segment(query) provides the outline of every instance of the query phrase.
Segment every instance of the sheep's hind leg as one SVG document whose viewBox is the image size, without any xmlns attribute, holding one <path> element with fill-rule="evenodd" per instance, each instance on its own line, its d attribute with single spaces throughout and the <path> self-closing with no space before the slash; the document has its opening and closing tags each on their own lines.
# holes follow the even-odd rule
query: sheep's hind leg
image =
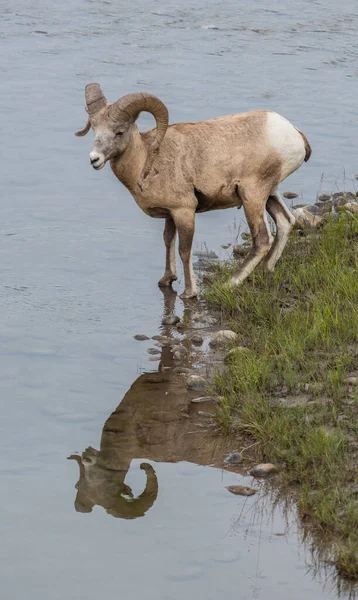
<svg viewBox="0 0 358 600">
<path fill-rule="evenodd" d="M 173 211 L 173 217 L 179 236 L 179 253 L 183 264 L 185 285 L 184 293 L 180 297 L 183 299 L 196 297 L 198 292 L 197 291 L 192 263 L 192 245 L 195 227 L 195 211 L 189 208 L 184 208 Z"/>
<path fill-rule="evenodd" d="M 166 249 L 166 260 L 165 271 L 164 275 L 158 283 L 159 287 L 166 287 L 171 285 L 173 281 L 177 280 L 175 250 L 176 226 L 172 218 L 168 216 L 165 221 L 165 226 L 163 236 L 164 241 Z"/>
<path fill-rule="evenodd" d="M 261 201 L 251 196 L 247 196 L 243 203 L 246 218 L 249 226 L 253 241 L 253 246 L 237 273 L 231 278 L 230 283 L 232 287 L 238 285 L 244 281 L 265 257 L 269 251 L 273 240 L 272 236 L 270 232 L 265 212 L 265 201 Z"/>
<path fill-rule="evenodd" d="M 273 244 L 269 252 L 263 262 L 263 266 L 269 271 L 273 271 L 274 267 L 281 256 L 288 239 L 289 234 L 295 222 L 295 217 L 290 212 L 277 192 L 269 196 L 267 203 L 266 208 L 276 225 L 276 236 Z"/>
</svg>

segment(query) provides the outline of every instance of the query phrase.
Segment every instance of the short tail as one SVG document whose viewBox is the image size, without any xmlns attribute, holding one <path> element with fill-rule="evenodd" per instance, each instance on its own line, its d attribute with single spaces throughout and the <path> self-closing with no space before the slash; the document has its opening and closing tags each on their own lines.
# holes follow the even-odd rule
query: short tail
<svg viewBox="0 0 358 600">
<path fill-rule="evenodd" d="M 305 148 L 305 161 L 306 163 L 309 159 L 312 153 L 312 150 L 310 145 L 306 137 L 300 130 L 296 128 L 298 132 L 299 132 L 303 139 Z"/>
</svg>

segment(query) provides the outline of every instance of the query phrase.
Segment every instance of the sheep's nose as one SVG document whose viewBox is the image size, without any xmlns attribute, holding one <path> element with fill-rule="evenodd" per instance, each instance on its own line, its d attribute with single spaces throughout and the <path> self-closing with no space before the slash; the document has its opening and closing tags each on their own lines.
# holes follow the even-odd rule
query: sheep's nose
<svg viewBox="0 0 358 600">
<path fill-rule="evenodd" d="M 105 163 L 105 156 L 101 153 L 96 151 L 92 151 L 89 156 L 91 165 L 94 169 L 98 170 L 104 167 Z"/>
</svg>

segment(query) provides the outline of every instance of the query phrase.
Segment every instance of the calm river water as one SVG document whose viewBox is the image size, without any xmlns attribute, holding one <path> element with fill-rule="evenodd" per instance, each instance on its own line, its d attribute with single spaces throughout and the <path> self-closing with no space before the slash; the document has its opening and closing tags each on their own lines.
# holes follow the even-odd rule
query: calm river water
<svg viewBox="0 0 358 600">
<path fill-rule="evenodd" d="M 312 160 L 282 185 L 282 190 L 296 191 L 312 202 L 318 190 L 353 189 L 356 172 L 358 46 L 357 42 L 358 6 L 356 0 L 237 1 L 89 0 L 2 0 L 0 4 L 1 144 L 2 201 L 0 235 L 1 272 L 0 453 L 2 543 L 0 549 L 1 599 L 6 600 L 93 600 L 110 597 L 174 600 L 215 599 L 312 600 L 337 598 L 334 588 L 312 573 L 310 556 L 300 543 L 293 519 L 289 529 L 279 507 L 274 511 L 257 496 L 246 499 L 230 495 L 224 486 L 240 482 L 241 476 L 195 463 L 195 457 L 160 455 L 129 454 L 132 465 L 125 482 L 137 497 L 145 486 L 145 474 L 139 466 L 146 458 L 155 470 L 160 489 L 142 518 L 129 519 L 114 511 L 104 511 L 103 489 L 97 485 L 97 502 L 75 498 L 79 473 L 77 463 L 65 458 L 90 446 L 99 450 L 103 424 L 141 373 L 156 370 L 157 364 L 148 360 L 147 344 L 132 340 L 135 333 L 157 334 L 163 311 L 163 297 L 156 284 L 163 270 L 162 222 L 145 216 L 108 169 L 95 173 L 88 164 L 91 136 L 79 140 L 72 133 L 85 125 L 84 85 L 99 80 L 109 100 L 134 91 L 151 91 L 167 104 L 172 122 L 199 119 L 264 107 L 283 113 L 307 135 L 313 148 Z M 197 217 L 196 247 L 204 243 L 219 254 L 220 245 L 234 239 L 242 214 L 233 209 Z M 151 116 L 140 117 L 143 128 L 152 126 Z"/>
</svg>

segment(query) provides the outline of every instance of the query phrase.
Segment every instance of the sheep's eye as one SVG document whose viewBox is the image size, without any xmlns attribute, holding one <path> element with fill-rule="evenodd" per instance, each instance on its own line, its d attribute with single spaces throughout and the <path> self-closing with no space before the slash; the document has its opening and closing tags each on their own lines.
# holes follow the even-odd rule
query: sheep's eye
<svg viewBox="0 0 358 600">
<path fill-rule="evenodd" d="M 118 136 L 122 136 L 124 132 L 123 131 L 119 131 L 114 135 Z"/>
</svg>

